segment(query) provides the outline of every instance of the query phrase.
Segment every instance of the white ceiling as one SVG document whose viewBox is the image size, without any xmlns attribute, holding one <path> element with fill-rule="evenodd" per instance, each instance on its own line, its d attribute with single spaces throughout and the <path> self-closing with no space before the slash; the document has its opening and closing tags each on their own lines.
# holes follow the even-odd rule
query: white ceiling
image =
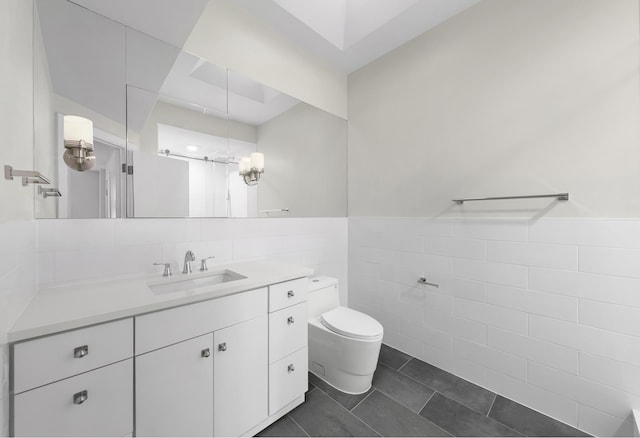
<svg viewBox="0 0 640 438">
<path fill-rule="evenodd" d="M 256 16 L 272 28 L 344 72 L 350 73 L 376 59 L 479 2 L 481 0 L 233 0 L 246 12 Z"/>
</svg>

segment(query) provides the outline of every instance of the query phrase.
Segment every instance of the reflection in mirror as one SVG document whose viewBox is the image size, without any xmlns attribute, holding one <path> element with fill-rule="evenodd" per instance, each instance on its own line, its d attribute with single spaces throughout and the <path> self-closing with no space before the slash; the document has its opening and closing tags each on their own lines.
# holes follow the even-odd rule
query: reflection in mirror
<svg viewBox="0 0 640 438">
<path fill-rule="evenodd" d="M 131 3 L 55 0 L 36 0 L 34 23 L 34 87 L 35 167 L 53 179 L 54 185 L 63 196 L 58 198 L 35 193 L 36 217 L 53 218 L 177 217 L 346 216 L 346 121 L 177 48 L 174 44 L 183 45 L 207 1 L 189 0 L 190 8 L 182 7 L 187 0 L 158 2 L 159 16 L 153 19 L 143 13 L 120 13 Z M 93 122 L 93 149 L 74 148 L 76 155 L 87 154 L 95 156 L 95 164 L 75 162 L 65 165 L 64 116 L 79 116 Z M 164 17 L 169 9 L 181 34 L 169 39 L 156 19 Z M 67 149 L 82 140 L 74 137 Z M 149 34 L 133 29 L 146 29 Z"/>
<path fill-rule="evenodd" d="M 61 197 L 47 197 L 37 194 L 35 200 L 36 218 L 110 218 L 124 216 L 124 181 L 121 176 L 121 164 L 124 160 L 125 132 L 124 82 L 125 78 L 125 30 L 124 26 L 65 0 L 38 0 L 34 9 L 34 165 L 52 178 L 52 186 L 59 190 Z M 96 164 L 90 170 L 78 171 L 64 164 L 64 115 L 79 116 L 93 121 L 93 152 Z"/>
</svg>

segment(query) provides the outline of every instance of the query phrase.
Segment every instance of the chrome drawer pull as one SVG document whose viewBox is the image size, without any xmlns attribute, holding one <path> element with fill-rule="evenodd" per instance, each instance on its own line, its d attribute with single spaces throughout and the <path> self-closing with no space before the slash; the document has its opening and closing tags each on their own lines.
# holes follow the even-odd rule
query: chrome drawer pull
<svg viewBox="0 0 640 438">
<path fill-rule="evenodd" d="M 77 405 L 79 405 L 85 402 L 88 398 L 88 393 L 87 389 L 77 393 L 73 395 L 73 403 Z"/>
<path fill-rule="evenodd" d="M 289 318 L 288 316 L 287 323 L 290 325 L 294 323 L 295 321 L 293 317 L 294 316 L 290 316 Z"/>
<path fill-rule="evenodd" d="M 287 293 L 287 297 L 290 298 L 291 298 L 295 296 L 295 292 L 293 290 L 289 290 Z"/>
<path fill-rule="evenodd" d="M 206 358 L 210 357 L 210 349 L 208 348 L 201 350 L 201 357 Z"/>
<path fill-rule="evenodd" d="M 295 371 L 295 367 L 294 364 L 289 364 L 288 367 L 288 373 L 291 373 Z"/>
<path fill-rule="evenodd" d="M 226 342 L 224 343 L 222 343 L 218 345 L 218 351 L 226 351 L 227 349 L 227 347 Z"/>
<path fill-rule="evenodd" d="M 76 347 L 74 350 L 74 358 L 82 358 L 88 355 L 88 345 L 82 345 L 84 346 Z"/>
</svg>

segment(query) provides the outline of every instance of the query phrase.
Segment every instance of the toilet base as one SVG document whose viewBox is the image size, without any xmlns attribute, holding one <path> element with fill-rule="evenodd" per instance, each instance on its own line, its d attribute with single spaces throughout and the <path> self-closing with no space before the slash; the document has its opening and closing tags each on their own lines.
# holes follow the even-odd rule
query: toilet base
<svg viewBox="0 0 640 438">
<path fill-rule="evenodd" d="M 372 386 L 371 381 L 372 383 L 373 374 L 365 376 L 354 376 L 352 375 L 336 376 L 336 373 L 333 373 L 333 378 L 329 381 L 323 376 L 310 369 L 308 370 L 321 380 L 333 388 L 344 393 L 352 395 L 359 395 L 368 392 Z"/>
</svg>

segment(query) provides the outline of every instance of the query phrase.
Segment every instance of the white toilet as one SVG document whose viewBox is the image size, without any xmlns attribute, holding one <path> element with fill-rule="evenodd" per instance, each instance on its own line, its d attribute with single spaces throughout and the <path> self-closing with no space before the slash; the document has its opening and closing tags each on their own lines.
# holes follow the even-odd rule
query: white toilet
<svg viewBox="0 0 640 438">
<path fill-rule="evenodd" d="M 383 326 L 373 318 L 363 313 L 339 305 L 338 280 L 330 277 L 309 278 L 308 300 L 309 318 L 308 326 L 309 346 L 309 371 L 335 388 L 346 393 L 359 394 L 369 390 L 376 367 L 383 336 Z"/>
</svg>

